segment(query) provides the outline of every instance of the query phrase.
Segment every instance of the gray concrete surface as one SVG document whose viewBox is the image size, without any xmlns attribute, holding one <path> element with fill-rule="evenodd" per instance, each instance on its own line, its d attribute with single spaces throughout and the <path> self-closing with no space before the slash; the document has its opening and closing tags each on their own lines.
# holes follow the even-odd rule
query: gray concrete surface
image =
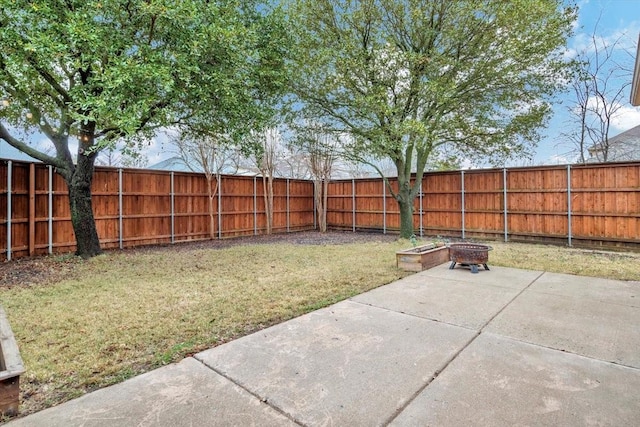
<svg viewBox="0 0 640 427">
<path fill-rule="evenodd" d="M 102 389 L 66 403 L 9 423 L 12 427 L 23 426 L 67 427 L 72 426 L 141 426 L 226 426 L 231 424 L 246 426 L 282 426 L 295 425 L 284 416 L 249 393 L 192 358 L 186 358 L 180 362 L 149 372 L 116 385 Z"/>
<path fill-rule="evenodd" d="M 393 422 L 393 426 L 468 426 L 472 425 L 491 426 L 588 426 L 592 425 L 633 426 L 640 422 L 640 404 L 637 397 L 640 386 L 640 371 L 608 363 L 518 341 L 484 332 L 458 356 L 436 380 L 425 389 Z"/>
<path fill-rule="evenodd" d="M 185 360 L 13 422 L 9 426 L 147 426 L 252 425 L 367 426 L 374 425 L 415 426 L 506 425 L 640 425 L 640 284 L 496 267 L 474 274 L 460 267 L 450 271 L 445 264 L 334 305 L 206 351 Z"/>
<path fill-rule="evenodd" d="M 492 271 L 473 274 L 468 270 L 443 270 L 448 277 L 441 277 L 442 268 L 436 268 L 433 276 L 424 273 L 417 274 L 353 298 L 354 301 L 395 311 L 477 330 L 482 327 L 529 284 L 530 280 L 514 280 L 499 278 L 496 273 L 489 277 Z M 476 278 L 490 278 L 481 286 L 475 282 Z M 541 274 L 527 275 L 535 278 Z"/>
<path fill-rule="evenodd" d="M 474 331 L 349 301 L 348 300 L 258 333 L 196 355 L 196 359 L 248 389 L 264 400 L 288 414 L 302 425 L 373 425 L 392 418 L 433 375 L 444 368 L 457 352 L 475 337 Z"/>
<path fill-rule="evenodd" d="M 640 285 L 636 284 L 576 276 L 552 274 L 547 273 L 531 285 L 529 289 L 505 308 L 503 312 L 487 327 L 487 331 L 514 338 L 519 340 L 633 367 L 640 369 Z"/>
</svg>

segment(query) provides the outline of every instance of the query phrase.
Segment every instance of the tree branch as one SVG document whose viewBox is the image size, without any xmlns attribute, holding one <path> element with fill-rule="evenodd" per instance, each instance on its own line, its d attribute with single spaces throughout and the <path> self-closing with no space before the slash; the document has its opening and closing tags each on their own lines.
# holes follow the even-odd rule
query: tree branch
<svg viewBox="0 0 640 427">
<path fill-rule="evenodd" d="M 41 152 L 33 148 L 27 144 L 13 137 L 0 121 L 0 138 L 6 141 L 10 145 L 24 153 L 44 163 L 49 164 L 58 168 L 64 169 L 68 166 L 58 159 Z"/>
</svg>

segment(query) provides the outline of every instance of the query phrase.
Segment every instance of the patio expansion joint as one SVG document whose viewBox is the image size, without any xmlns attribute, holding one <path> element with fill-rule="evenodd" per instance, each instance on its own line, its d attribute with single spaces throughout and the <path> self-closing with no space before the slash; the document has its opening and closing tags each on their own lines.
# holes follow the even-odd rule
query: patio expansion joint
<svg viewBox="0 0 640 427">
<path fill-rule="evenodd" d="M 616 361 L 600 359 L 564 349 L 560 349 L 553 347 L 508 336 L 494 332 L 492 333 L 506 339 L 558 352 L 569 354 L 607 364 L 613 365 L 634 370 L 635 371 L 640 371 L 640 367 L 617 362 Z M 527 290 L 547 272 L 543 272 L 537 277 L 513 298 L 499 311 L 483 325 L 478 336 L 482 333 L 489 324 L 516 299 Z M 639 309 L 637 305 L 618 303 L 607 301 L 600 300 L 602 299 L 585 297 L 585 298 L 598 303 L 607 305 L 623 307 L 629 307 L 633 309 Z M 569 296 L 558 293 L 546 291 L 531 290 L 532 293 L 547 295 L 561 298 L 572 299 Z M 639 282 L 629 281 L 634 284 Z"/>
<path fill-rule="evenodd" d="M 539 279 L 543 276 L 545 272 L 542 272 L 510 300 L 505 305 L 480 327 L 476 332 L 458 351 L 445 361 L 441 368 L 436 370 L 432 376 L 405 402 L 403 406 L 397 409 L 391 417 L 381 425 L 387 426 L 391 423 L 438 377 L 446 368 L 479 337 L 490 323 L 516 299 L 524 292 L 528 289 Z"/>
<path fill-rule="evenodd" d="M 254 397 L 262 403 L 268 406 L 294 423 L 302 427 L 306 427 L 306 425 L 296 419 L 290 414 L 270 402 L 267 397 L 262 397 L 247 387 L 242 383 L 235 380 L 231 377 L 227 375 L 223 372 L 207 364 L 205 361 L 194 355 L 193 358 L 207 368 L 226 379 L 236 386 L 240 388 Z"/>
<path fill-rule="evenodd" d="M 491 322 L 498 316 L 521 295 L 526 291 L 537 281 L 546 273 L 542 272 L 512 298 L 498 311 L 485 322 L 483 326 L 482 325 L 478 333 L 482 333 Z"/>
<path fill-rule="evenodd" d="M 601 359 L 583 354 L 564 349 L 562 349 L 520 339 L 500 334 L 493 332 L 486 334 L 498 336 L 503 339 L 532 346 L 537 347 L 544 349 L 567 354 L 582 358 L 591 360 L 608 365 L 612 365 L 627 369 L 630 369 L 634 371 L 640 372 L 640 367 L 635 366 L 617 362 L 615 361 Z"/>
<path fill-rule="evenodd" d="M 445 321 L 441 320 L 409 313 L 402 311 L 394 310 L 369 303 L 362 302 L 349 299 L 348 301 L 352 303 L 385 311 L 391 313 L 402 314 L 402 315 L 432 322 L 464 329 L 471 331 L 479 331 L 475 328 L 472 328 L 455 323 Z"/>
<path fill-rule="evenodd" d="M 635 309 L 640 309 L 640 299 L 635 299 L 628 303 L 625 303 L 609 301 L 598 298 L 586 296 L 581 296 L 582 299 L 613 306 L 623 307 L 627 307 Z M 533 290 L 531 291 L 538 294 L 569 299 L 574 299 L 575 297 L 570 296 L 557 292 L 549 291 Z"/>
<path fill-rule="evenodd" d="M 380 425 L 387 426 L 393 422 L 415 399 L 438 377 L 472 342 L 474 342 L 481 333 L 480 331 L 477 331 L 460 349 L 444 362 L 442 366 L 434 372 L 434 374 L 429 378 L 425 384 L 424 384 L 399 408 L 385 421 Z"/>
</svg>

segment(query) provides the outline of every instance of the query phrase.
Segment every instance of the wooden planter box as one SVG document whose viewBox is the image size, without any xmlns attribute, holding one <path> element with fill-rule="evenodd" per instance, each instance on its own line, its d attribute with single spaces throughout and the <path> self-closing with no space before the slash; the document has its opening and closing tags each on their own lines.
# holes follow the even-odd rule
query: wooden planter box
<svg viewBox="0 0 640 427">
<path fill-rule="evenodd" d="M 0 415 L 17 415 L 19 408 L 19 378 L 25 371 L 21 357 L 4 309 L 0 306 Z"/>
<path fill-rule="evenodd" d="M 406 271 L 414 271 L 418 272 L 431 268 L 449 261 L 449 248 L 443 245 L 431 244 L 421 246 L 396 252 L 397 267 Z"/>
</svg>

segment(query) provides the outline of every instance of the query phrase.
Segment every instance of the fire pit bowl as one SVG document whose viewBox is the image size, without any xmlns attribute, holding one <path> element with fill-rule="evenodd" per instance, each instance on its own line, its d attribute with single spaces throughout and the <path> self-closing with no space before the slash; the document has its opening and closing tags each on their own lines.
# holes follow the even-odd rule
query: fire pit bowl
<svg viewBox="0 0 640 427">
<path fill-rule="evenodd" d="M 479 244 L 465 243 L 454 243 L 449 246 L 449 252 L 451 263 L 448 269 L 453 269 L 458 264 L 470 266 L 472 273 L 478 273 L 478 265 L 483 265 L 485 270 L 490 270 L 487 265 L 488 259 L 488 251 L 493 249 L 491 246 Z"/>
</svg>

